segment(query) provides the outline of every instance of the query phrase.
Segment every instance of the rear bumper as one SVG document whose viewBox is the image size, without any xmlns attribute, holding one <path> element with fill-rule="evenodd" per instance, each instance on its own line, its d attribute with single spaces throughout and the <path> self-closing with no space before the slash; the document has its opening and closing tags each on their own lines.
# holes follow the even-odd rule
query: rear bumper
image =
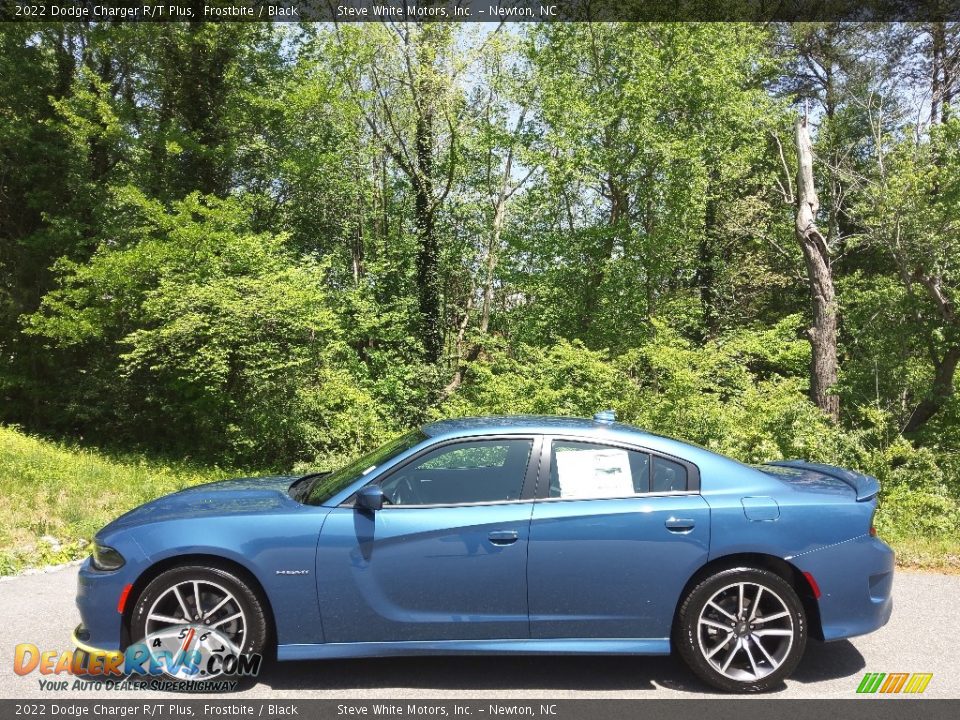
<svg viewBox="0 0 960 720">
<path fill-rule="evenodd" d="M 818 603 L 824 640 L 836 640 L 870 633 L 885 625 L 891 616 L 893 604 L 892 591 L 895 559 L 893 550 L 879 539 L 867 535 L 849 541 L 791 558 L 792 562 L 802 571 L 812 573 L 822 593 Z"/>
</svg>

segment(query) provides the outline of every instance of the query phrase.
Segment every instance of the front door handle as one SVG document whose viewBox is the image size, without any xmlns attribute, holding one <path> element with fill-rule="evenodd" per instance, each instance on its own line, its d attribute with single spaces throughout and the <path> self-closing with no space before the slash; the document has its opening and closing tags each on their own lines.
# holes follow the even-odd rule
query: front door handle
<svg viewBox="0 0 960 720">
<path fill-rule="evenodd" d="M 688 532 L 694 528 L 696 522 L 691 518 L 676 518 L 672 516 L 665 521 L 666 528 L 670 531 L 677 533 L 683 533 Z"/>
<path fill-rule="evenodd" d="M 488 538 L 492 544 L 503 546 L 515 543 L 518 539 L 518 532 L 514 530 L 497 530 L 489 533 Z"/>
</svg>

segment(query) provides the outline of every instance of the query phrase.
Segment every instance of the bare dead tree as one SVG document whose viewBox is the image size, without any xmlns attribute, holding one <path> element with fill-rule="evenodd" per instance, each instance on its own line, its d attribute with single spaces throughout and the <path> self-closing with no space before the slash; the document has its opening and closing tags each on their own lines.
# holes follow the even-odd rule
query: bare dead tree
<svg viewBox="0 0 960 720">
<path fill-rule="evenodd" d="M 813 402 L 834 420 L 839 419 L 839 397 L 832 391 L 838 379 L 837 340 L 837 308 L 829 248 L 816 222 L 819 204 L 814 182 L 813 167 L 813 148 L 808 129 L 808 120 L 806 116 L 795 122 L 795 143 L 798 160 L 795 233 L 802 250 L 806 267 L 813 319 L 813 325 L 807 330 L 812 352 L 810 371 L 810 395 Z"/>
</svg>

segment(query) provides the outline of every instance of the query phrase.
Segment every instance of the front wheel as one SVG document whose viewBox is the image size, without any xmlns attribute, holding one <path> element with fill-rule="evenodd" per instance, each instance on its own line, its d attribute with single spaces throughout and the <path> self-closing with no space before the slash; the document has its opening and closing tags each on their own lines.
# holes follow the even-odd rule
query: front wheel
<svg viewBox="0 0 960 720">
<path fill-rule="evenodd" d="M 149 583 L 136 601 L 131 618 L 131 638 L 147 641 L 151 653 L 165 658 L 163 666 L 165 676 L 189 682 L 234 676 L 239 656 L 263 653 L 267 643 L 268 627 L 263 605 L 257 594 L 241 576 L 224 568 L 194 565 L 175 568 L 165 571 Z"/>
<path fill-rule="evenodd" d="M 769 571 L 751 568 L 734 568 L 717 573 L 698 584 L 684 599 L 679 610 L 676 640 L 681 657 L 700 678 L 714 687 L 733 692 L 761 692 L 776 686 L 794 670 L 804 651 L 807 635 L 805 612 L 796 592 L 783 578 Z"/>
</svg>

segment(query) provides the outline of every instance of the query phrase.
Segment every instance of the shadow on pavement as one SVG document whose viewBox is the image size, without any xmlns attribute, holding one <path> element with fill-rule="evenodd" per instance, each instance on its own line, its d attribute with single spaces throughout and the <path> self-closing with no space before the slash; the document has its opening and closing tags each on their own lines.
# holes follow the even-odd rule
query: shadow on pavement
<svg viewBox="0 0 960 720">
<path fill-rule="evenodd" d="M 450 656 L 307 661 L 296 663 L 270 662 L 258 678 L 259 683 L 278 690 L 384 690 L 388 689 L 487 690 L 563 690 L 607 692 L 626 690 L 655 690 L 658 686 L 678 691 L 700 694 L 716 692 L 702 683 L 676 657 L 608 656 Z M 841 641 L 827 644 L 812 640 L 808 645 L 804 657 L 790 679 L 806 684 L 853 676 L 865 667 L 864 657 L 849 641 Z"/>
<path fill-rule="evenodd" d="M 680 662 L 671 657 L 594 656 L 545 657 L 541 656 L 454 656 L 450 657 L 419 657 L 271 663 L 260 676 L 259 682 L 275 689 L 377 689 L 407 688 L 449 690 L 516 690 L 531 689 L 588 691 L 653 690 L 659 685 L 700 693 L 710 691 L 692 676 Z"/>
<path fill-rule="evenodd" d="M 812 683 L 858 675 L 865 667 L 866 662 L 859 650 L 848 640 L 844 640 L 827 643 L 811 640 L 807 645 L 804 657 L 792 675 L 793 680 L 803 683 Z"/>
<path fill-rule="evenodd" d="M 656 691 L 657 687 L 700 695 L 718 692 L 697 679 L 678 658 L 671 656 L 517 656 L 435 656 L 303 661 L 299 662 L 268 662 L 249 691 L 255 694 L 258 687 L 266 686 L 276 690 L 468 690 L 566 690 L 579 692 Z M 865 668 L 865 659 L 848 640 L 828 644 L 810 640 L 803 659 L 790 679 L 807 684 L 854 676 Z M 772 692 L 782 691 L 787 686 L 783 685 Z"/>
</svg>

